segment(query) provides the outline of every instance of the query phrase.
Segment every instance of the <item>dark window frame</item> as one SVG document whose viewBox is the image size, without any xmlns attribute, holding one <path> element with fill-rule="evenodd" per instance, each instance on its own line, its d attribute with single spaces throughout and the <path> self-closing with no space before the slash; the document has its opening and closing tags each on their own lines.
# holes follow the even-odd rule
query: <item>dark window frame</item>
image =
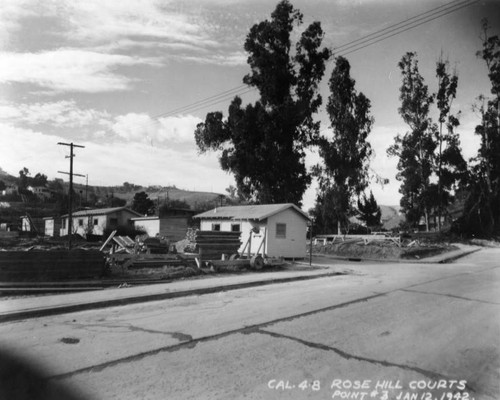
<svg viewBox="0 0 500 400">
<path fill-rule="evenodd" d="M 276 223 L 276 232 L 275 237 L 279 239 L 286 239 L 287 224 L 285 223 Z"/>
<path fill-rule="evenodd" d="M 233 223 L 235 224 L 231 224 L 231 232 L 241 232 L 241 224 L 237 223 Z M 238 229 L 235 229 L 236 228 Z"/>
</svg>

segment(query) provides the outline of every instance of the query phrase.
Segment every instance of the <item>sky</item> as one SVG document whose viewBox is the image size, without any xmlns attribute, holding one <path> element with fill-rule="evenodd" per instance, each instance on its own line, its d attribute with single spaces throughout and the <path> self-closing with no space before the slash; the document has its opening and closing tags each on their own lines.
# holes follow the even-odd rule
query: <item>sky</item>
<svg viewBox="0 0 500 400">
<path fill-rule="evenodd" d="M 74 173 L 88 176 L 88 185 L 120 185 L 125 182 L 143 185 L 173 185 L 183 189 L 223 193 L 234 181 L 232 175 L 220 169 L 217 153 L 199 154 L 194 141 L 194 129 L 210 111 L 221 111 L 226 115 L 230 100 L 237 94 L 247 103 L 255 102 L 258 93 L 243 86 L 242 79 L 249 71 L 243 46 L 245 38 L 252 25 L 268 18 L 278 2 L 266 0 L 85 0 L 2 0 L 0 11 L 0 168 L 16 177 L 24 166 L 34 175 L 39 172 L 53 178 L 69 179 L 57 171 L 69 171 L 68 148 L 57 143 L 74 143 L 85 147 L 75 149 Z M 492 34 L 500 34 L 500 0 L 295 0 L 291 3 L 304 14 L 304 24 L 296 28 L 294 39 L 312 21 L 320 21 L 325 32 L 324 44 L 349 60 L 356 88 L 370 99 L 375 122 L 368 139 L 374 151 L 371 163 L 372 173 L 390 180 L 383 187 L 373 179 L 370 186 L 379 204 L 398 205 L 400 197 L 396 171 L 397 160 L 385 154 L 397 134 L 408 130 L 398 113 L 401 76 L 397 64 L 407 51 L 416 51 L 420 70 L 431 92 L 436 90 L 435 64 L 441 56 L 459 76 L 458 92 L 451 111 L 461 115 L 459 131 L 465 158 L 474 157 L 479 142 L 473 131 L 480 119 L 473 107 L 479 94 L 490 95 L 485 63 L 475 55 L 481 47 L 481 19 L 488 17 Z M 322 134 L 329 135 L 329 120 L 324 108 L 329 94 L 327 85 L 334 63 L 329 61 L 320 89 L 324 103 L 316 117 L 321 123 Z M 314 182 L 304 195 L 302 207 L 306 210 L 313 206 L 317 186 Z M 310 150 L 305 164 L 310 167 L 321 161 L 316 150 Z M 378 32 L 377 37 L 356 47 L 340 47 Z M 410 19 L 418 15 L 420 26 L 411 28 Z M 75 182 L 85 183 L 85 178 L 75 177 Z"/>
</svg>

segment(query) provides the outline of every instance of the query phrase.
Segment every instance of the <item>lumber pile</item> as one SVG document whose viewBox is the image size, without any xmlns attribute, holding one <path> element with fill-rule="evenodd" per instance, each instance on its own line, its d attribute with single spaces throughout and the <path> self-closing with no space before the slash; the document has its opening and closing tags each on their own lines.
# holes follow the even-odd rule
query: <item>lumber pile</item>
<svg viewBox="0 0 500 400">
<path fill-rule="evenodd" d="M 240 236 L 240 232 L 203 231 L 196 231 L 194 240 L 196 244 L 200 258 L 207 259 L 220 259 L 223 254 L 229 255 L 236 254 L 241 245 Z"/>
</svg>

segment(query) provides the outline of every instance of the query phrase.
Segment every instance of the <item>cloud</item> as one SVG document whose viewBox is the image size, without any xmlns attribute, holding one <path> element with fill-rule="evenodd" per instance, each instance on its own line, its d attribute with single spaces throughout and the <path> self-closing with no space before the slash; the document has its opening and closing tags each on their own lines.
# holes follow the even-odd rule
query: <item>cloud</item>
<svg viewBox="0 0 500 400">
<path fill-rule="evenodd" d="M 189 143 L 194 145 L 194 131 L 198 123 L 203 121 L 199 118 L 191 115 L 161 118 L 157 120 L 152 118 L 146 114 L 130 113 L 115 118 L 115 122 L 112 126 L 112 131 L 121 138 L 127 141 L 144 142 L 153 145 L 159 144 L 162 145 Z"/>
<path fill-rule="evenodd" d="M 0 9 L 0 48 L 5 47 L 10 41 L 11 35 L 21 29 L 20 19 L 37 14 L 34 11 L 28 7 L 30 0 L 3 0 Z"/>
<path fill-rule="evenodd" d="M 183 55 L 177 56 L 185 61 L 198 63 L 205 64 L 213 64 L 227 66 L 235 66 L 246 65 L 248 56 L 248 54 L 240 51 L 228 53 L 227 54 L 193 55 Z"/>
<path fill-rule="evenodd" d="M 11 103 L 0 105 L 0 119 L 8 121 L 32 125 L 49 124 L 54 127 L 59 128 L 67 127 L 72 128 L 84 127 L 96 124 L 106 126 L 111 116 L 106 111 L 98 111 L 94 109 L 79 109 L 74 100 L 62 100 L 64 101 L 29 104 L 13 104 Z"/>
<path fill-rule="evenodd" d="M 157 119 L 143 113 L 131 113 L 114 116 L 105 111 L 79 108 L 75 100 L 61 100 L 63 101 L 28 104 L 0 103 L 0 122 L 19 127 L 44 125 L 44 129 L 51 131 L 67 128 L 71 128 L 81 137 L 87 137 L 91 139 L 104 139 L 109 143 L 120 141 L 143 143 L 156 146 L 164 146 L 181 145 L 176 149 L 184 151 L 194 149 L 194 133 L 196 126 L 203 120 L 192 115 L 181 115 L 161 118 Z M 86 132 L 90 134 L 81 135 Z"/>
<path fill-rule="evenodd" d="M 160 2 L 154 0 L 137 2 L 136 0 L 123 0 L 119 2 L 113 1 L 88 0 L 84 2 L 68 1 L 65 13 L 71 17 L 70 24 L 77 39 L 92 41 L 96 43 L 113 40 L 125 37 L 132 38 L 154 38 L 179 42 L 208 45 L 216 45 L 203 30 L 203 26 L 197 23 L 185 13 L 176 12 L 171 8 L 167 10 L 168 3 Z"/>
<path fill-rule="evenodd" d="M 17 42 L 22 43 L 23 35 L 27 34 L 30 42 L 37 42 L 37 37 L 32 38 L 32 30 L 39 24 L 48 24 L 54 27 L 49 41 L 41 39 L 42 49 L 49 50 L 54 43 L 71 48 L 80 48 L 90 52 L 120 54 L 129 54 L 140 51 L 155 52 L 163 57 L 203 63 L 231 65 L 240 65 L 246 62 L 241 52 L 235 50 L 235 46 L 240 46 L 246 34 L 248 15 L 242 16 L 217 3 L 197 3 L 186 6 L 183 2 L 150 0 L 140 1 L 132 0 L 110 1 L 92 0 L 80 1 L 62 0 L 58 2 L 41 2 L 34 0 L 6 0 L 8 5 L 0 10 L 0 32 L 4 31 L 2 36 L 15 38 Z M 113 76 L 109 73 L 99 77 L 106 83 L 121 90 L 127 87 L 127 82 L 123 77 Z M 230 28 L 220 23 L 220 19 L 228 18 L 227 14 L 234 20 Z M 40 36 L 47 34 L 43 29 Z"/>
<path fill-rule="evenodd" d="M 0 53 L 0 83 L 20 82 L 34 84 L 46 88 L 54 92 L 82 92 L 95 93 L 130 89 L 132 80 L 113 71 L 117 67 L 124 66 L 145 65 L 156 66 L 160 65 L 158 59 L 148 58 L 143 58 L 121 55 L 105 54 L 91 51 L 72 49 L 59 49 L 59 50 L 36 53 L 18 53 L 6 52 Z"/>
</svg>

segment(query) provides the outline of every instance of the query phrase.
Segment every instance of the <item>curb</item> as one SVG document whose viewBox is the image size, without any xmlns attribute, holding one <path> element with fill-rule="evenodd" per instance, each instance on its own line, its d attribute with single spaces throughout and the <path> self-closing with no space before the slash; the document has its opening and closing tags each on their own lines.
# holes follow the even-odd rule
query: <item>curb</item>
<svg viewBox="0 0 500 400">
<path fill-rule="evenodd" d="M 443 259 L 437 262 L 440 263 L 449 263 L 473 253 L 477 252 L 481 250 L 481 248 L 475 248 L 477 249 L 465 250 L 459 254 L 453 255 L 449 257 Z"/>
<path fill-rule="evenodd" d="M 66 305 L 55 307 L 15 311 L 3 314 L 0 314 L 0 323 L 7 322 L 11 322 L 25 319 L 56 315 L 74 312 L 118 306 L 176 298 L 197 295 L 201 295 L 253 287 L 260 286 L 316 279 L 341 275 L 345 275 L 340 272 L 329 272 L 329 273 L 314 275 L 305 275 L 294 277 L 280 278 L 235 284 L 225 285 L 173 292 L 149 294 L 125 298 L 104 300 L 90 303 L 85 303 Z"/>
<path fill-rule="evenodd" d="M 437 264 L 448 263 L 456 260 L 463 257 L 481 250 L 481 248 L 474 248 L 476 249 L 463 250 L 459 253 L 446 257 L 443 254 L 443 257 L 438 259 L 434 258 L 433 260 L 429 259 L 417 259 L 413 260 L 409 259 L 380 259 L 372 258 L 350 257 L 344 257 L 332 255 L 317 253 L 313 253 L 313 256 L 348 262 L 361 262 L 365 261 L 372 262 L 377 262 L 392 263 L 396 264 L 400 263 L 407 264 Z"/>
</svg>

